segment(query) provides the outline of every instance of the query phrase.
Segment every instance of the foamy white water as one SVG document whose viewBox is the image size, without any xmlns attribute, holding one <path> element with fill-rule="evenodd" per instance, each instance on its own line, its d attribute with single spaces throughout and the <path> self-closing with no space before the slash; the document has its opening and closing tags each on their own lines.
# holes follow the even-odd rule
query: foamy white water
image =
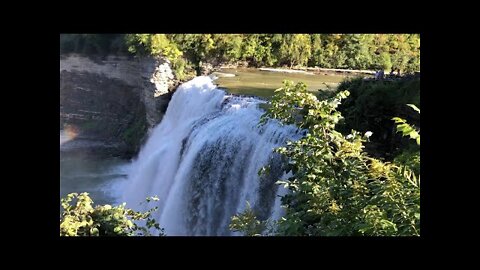
<svg viewBox="0 0 480 270">
<path fill-rule="evenodd" d="M 65 131 L 61 130 L 60 131 L 60 145 L 61 145 L 66 142 L 70 140 L 70 139 L 65 133 Z"/>
<path fill-rule="evenodd" d="M 287 140 L 297 138 L 297 129 L 293 126 L 281 126 L 273 120 L 261 127 L 257 125 L 263 112 L 257 106 L 264 101 L 253 98 L 230 96 L 215 87 L 210 77 L 202 76 L 185 83 L 179 87 L 173 96 L 162 122 L 155 128 L 130 169 L 129 176 L 123 197 L 129 207 L 144 211 L 147 206 L 138 206 L 146 197 L 156 195 L 160 198 L 159 209 L 154 215 L 168 235 L 232 235 L 228 228 L 232 216 L 244 210 L 248 200 L 261 219 L 281 217 L 282 211 L 278 195 L 286 192 L 274 182 L 283 176 L 280 159 L 272 150 L 281 145 Z M 266 165 L 272 165 L 272 174 L 259 178 L 258 173 L 259 169 Z"/>
</svg>

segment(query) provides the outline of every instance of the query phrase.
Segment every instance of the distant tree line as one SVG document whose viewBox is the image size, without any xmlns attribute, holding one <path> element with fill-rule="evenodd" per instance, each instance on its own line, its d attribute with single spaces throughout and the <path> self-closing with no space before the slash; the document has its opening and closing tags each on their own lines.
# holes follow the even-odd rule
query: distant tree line
<svg viewBox="0 0 480 270">
<path fill-rule="evenodd" d="M 211 62 L 234 63 L 240 61 L 245 61 L 251 66 L 258 67 L 262 66 L 275 67 L 316 66 L 324 68 L 369 69 L 376 70 L 382 69 L 387 71 L 394 70 L 403 73 L 410 73 L 420 70 L 420 34 L 414 34 L 68 34 L 61 36 L 61 53 L 73 52 L 90 54 L 127 53 L 161 55 L 165 56 L 172 62 L 177 73 L 182 73 L 187 69 L 196 69 L 198 74 L 199 67 L 202 62 Z"/>
</svg>

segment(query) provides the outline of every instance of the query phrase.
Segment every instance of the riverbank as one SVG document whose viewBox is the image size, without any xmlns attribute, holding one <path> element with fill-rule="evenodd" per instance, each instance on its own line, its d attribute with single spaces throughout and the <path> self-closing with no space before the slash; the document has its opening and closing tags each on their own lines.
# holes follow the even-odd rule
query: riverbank
<svg viewBox="0 0 480 270">
<path fill-rule="evenodd" d="M 270 68 L 269 68 L 259 68 L 260 71 L 276 72 L 287 73 L 296 73 L 310 75 L 314 75 L 314 73 L 301 70 L 289 69 Z"/>
<path fill-rule="evenodd" d="M 305 74 L 302 72 L 297 72 L 290 70 L 292 72 L 285 72 L 287 69 L 268 69 L 264 68 L 260 69 L 254 68 L 230 68 L 228 69 L 221 69 L 217 71 L 219 72 L 233 75 L 216 78 L 215 83 L 221 88 L 225 89 L 225 91 L 232 94 L 252 96 L 256 96 L 261 98 L 268 99 L 274 94 L 274 90 L 282 87 L 282 82 L 285 80 L 290 80 L 296 82 L 303 82 L 307 84 L 307 89 L 313 93 L 318 93 L 318 91 L 327 91 L 336 89 L 341 81 L 348 77 L 341 74 L 331 74 L 327 75 L 321 74 Z M 215 71 L 212 75 L 216 75 Z"/>
<path fill-rule="evenodd" d="M 221 64 L 214 68 L 212 72 L 217 72 L 221 70 L 230 69 L 244 68 L 253 69 L 257 69 L 261 71 L 273 72 L 288 73 L 292 74 L 293 73 L 311 75 L 374 75 L 377 71 L 369 70 L 345 69 L 324 68 L 316 67 L 292 67 L 294 68 L 284 67 L 280 68 L 276 67 L 262 67 L 258 68 L 250 67 L 243 62 L 239 64 Z"/>
</svg>

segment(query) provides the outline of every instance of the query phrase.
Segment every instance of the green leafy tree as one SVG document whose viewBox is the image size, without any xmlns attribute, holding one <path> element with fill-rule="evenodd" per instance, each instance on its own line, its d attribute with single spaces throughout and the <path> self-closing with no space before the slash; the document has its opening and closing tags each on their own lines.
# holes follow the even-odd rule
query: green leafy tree
<svg viewBox="0 0 480 270">
<path fill-rule="evenodd" d="M 253 35 L 249 35 L 245 36 L 245 40 L 242 44 L 242 52 L 241 59 L 249 61 L 253 60 L 254 54 L 255 56 L 255 51 L 259 42 L 258 39 L 258 35 L 257 35 L 251 34 Z"/>
<path fill-rule="evenodd" d="M 377 62 L 376 60 L 378 67 L 377 65 L 377 69 L 379 68 L 382 70 L 390 70 L 392 67 L 393 66 L 390 54 L 386 52 L 382 52 L 378 57 Z"/>
<path fill-rule="evenodd" d="M 102 205 L 93 206 L 93 202 L 88 193 L 71 193 L 61 200 L 63 211 L 60 218 L 60 236 L 150 236 L 150 230 L 154 228 L 159 231 L 160 236 L 164 235 L 164 231 L 150 215 L 159 208 L 155 207 L 145 212 L 138 212 L 131 209 L 125 208 L 125 203 L 118 206 Z M 158 201 L 157 197 L 149 197 L 146 202 L 154 201 Z M 145 222 L 146 226 L 140 226 L 135 222 Z"/>
<path fill-rule="evenodd" d="M 286 34 L 283 35 L 279 50 L 279 54 L 280 62 L 282 63 L 289 64 L 291 68 L 295 65 L 299 65 L 302 66 L 306 65 L 311 54 L 311 43 L 310 36 L 305 34 Z"/>
<path fill-rule="evenodd" d="M 405 70 L 410 57 L 409 52 L 410 48 L 408 42 L 407 44 L 407 39 L 408 35 L 402 34 L 397 35 L 390 35 L 390 52 L 392 63 L 392 69 L 397 70 L 401 72 Z"/>
<path fill-rule="evenodd" d="M 320 34 L 312 34 L 311 37 L 311 56 L 308 62 L 309 66 L 321 66 L 324 61 L 324 51 L 322 43 L 322 39 Z"/>
<path fill-rule="evenodd" d="M 346 57 L 345 64 L 348 68 L 355 69 L 365 69 L 372 66 L 372 57 L 369 52 L 369 46 L 372 41 L 372 35 L 358 34 L 347 34 L 343 36 L 343 45 L 342 49 L 345 53 Z"/>
<path fill-rule="evenodd" d="M 282 35 L 256 34 L 251 34 L 249 35 L 244 35 L 244 40 L 242 48 L 242 54 L 241 59 L 248 61 L 255 66 L 274 66 L 278 60 L 276 54 L 276 48 L 278 41 L 278 36 Z"/>
<path fill-rule="evenodd" d="M 243 37 L 241 34 L 214 34 L 213 39 L 216 47 L 214 52 L 215 56 L 223 61 L 229 62 L 233 62 L 239 60 L 241 56 L 242 51 L 242 47 Z"/>
<path fill-rule="evenodd" d="M 327 68 L 341 68 L 345 67 L 345 62 L 347 57 L 345 51 L 341 49 L 342 45 L 342 34 L 331 34 L 327 35 L 323 35 L 322 41 L 324 42 L 324 52 L 323 63 L 319 66 Z"/>
<path fill-rule="evenodd" d="M 407 41 L 409 45 L 409 59 L 407 63 L 405 68 L 407 72 L 413 72 L 420 71 L 420 35 L 418 34 L 413 34 L 408 36 Z"/>
<path fill-rule="evenodd" d="M 156 56 L 162 56 L 166 57 L 169 61 L 174 61 L 183 54 L 176 45 L 176 44 L 170 41 L 165 34 L 127 34 L 126 37 L 126 44 L 127 42 L 129 52 L 134 53 L 144 54 L 148 54 Z"/>
<path fill-rule="evenodd" d="M 178 45 L 180 49 L 186 56 L 193 65 L 197 73 L 197 76 L 201 74 L 200 66 L 202 61 L 206 61 L 211 55 L 215 51 L 214 49 L 216 48 L 214 39 L 212 34 L 173 34 L 171 37 L 174 41 Z"/>
<path fill-rule="evenodd" d="M 181 80 L 186 78 L 186 70 L 188 66 L 186 61 L 182 57 L 183 53 L 169 35 L 163 34 L 126 34 L 125 39 L 129 52 L 139 55 L 145 55 L 160 56 L 164 57 L 170 61 L 172 65 L 172 68 L 176 77 Z"/>
</svg>

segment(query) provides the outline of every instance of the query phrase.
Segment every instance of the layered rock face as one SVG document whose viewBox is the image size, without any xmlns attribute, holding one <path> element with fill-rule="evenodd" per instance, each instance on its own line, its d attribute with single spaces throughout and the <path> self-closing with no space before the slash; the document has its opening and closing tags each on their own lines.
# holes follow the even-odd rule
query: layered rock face
<svg viewBox="0 0 480 270">
<path fill-rule="evenodd" d="M 85 151 L 104 152 L 109 155 L 115 155 L 132 156 L 137 153 L 147 134 L 154 126 L 160 122 L 165 112 L 172 94 L 171 92 L 176 85 L 168 62 L 162 59 L 144 58 L 137 58 L 122 56 L 111 56 L 101 59 L 96 59 L 78 55 L 61 55 L 60 60 L 60 129 L 68 130 L 75 138 L 61 145 L 61 150 L 76 148 L 76 144 L 82 146 Z"/>
</svg>

